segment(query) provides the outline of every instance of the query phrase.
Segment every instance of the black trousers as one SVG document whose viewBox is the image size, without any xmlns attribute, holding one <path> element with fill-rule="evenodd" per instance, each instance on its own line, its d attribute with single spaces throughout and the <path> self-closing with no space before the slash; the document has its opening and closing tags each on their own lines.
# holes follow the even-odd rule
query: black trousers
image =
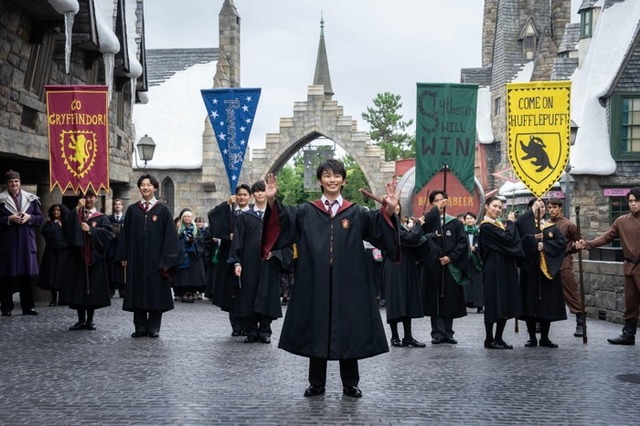
<svg viewBox="0 0 640 426">
<path fill-rule="evenodd" d="M 343 386 L 357 386 L 359 382 L 358 359 L 339 359 L 340 373 Z M 309 381 L 312 386 L 324 387 L 326 383 L 326 379 L 327 359 L 323 358 L 310 358 L 309 369 Z"/>
<path fill-rule="evenodd" d="M 243 318 L 243 329 L 247 336 L 265 337 L 269 337 L 272 335 L 272 331 L 271 327 L 272 319 L 267 316 L 262 314 L 254 313 L 252 316 Z"/>
<path fill-rule="evenodd" d="M 162 318 L 162 311 L 149 311 L 136 309 L 134 312 L 134 316 L 133 320 L 136 332 L 143 333 L 148 333 L 159 332 L 160 330 Z"/>
<path fill-rule="evenodd" d="M 14 277 L 4 277 L 0 278 L 0 310 L 3 312 L 10 312 L 14 309 L 13 296 L 14 290 L 19 291 L 21 307 L 23 312 L 24 312 L 35 307 L 31 285 L 32 279 L 33 277 L 26 275 Z"/>
</svg>

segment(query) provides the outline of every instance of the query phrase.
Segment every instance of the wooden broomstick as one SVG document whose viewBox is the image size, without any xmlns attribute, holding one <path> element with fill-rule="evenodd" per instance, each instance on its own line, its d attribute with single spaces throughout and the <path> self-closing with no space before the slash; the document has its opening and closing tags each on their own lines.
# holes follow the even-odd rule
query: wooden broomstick
<svg viewBox="0 0 640 426">
<path fill-rule="evenodd" d="M 582 252 L 580 249 L 578 252 L 578 259 L 579 281 L 580 290 L 581 314 L 583 322 L 583 344 L 587 344 L 588 340 L 587 335 L 587 316 L 585 302 L 585 294 L 583 273 Z M 575 206 L 576 222 L 577 229 L 579 237 L 581 236 L 580 213 L 580 206 Z"/>
</svg>

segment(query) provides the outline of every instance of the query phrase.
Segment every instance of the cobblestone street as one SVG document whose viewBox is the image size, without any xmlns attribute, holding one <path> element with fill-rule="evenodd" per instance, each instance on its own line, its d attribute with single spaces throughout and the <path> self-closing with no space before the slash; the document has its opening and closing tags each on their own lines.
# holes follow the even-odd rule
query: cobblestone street
<svg viewBox="0 0 640 426">
<path fill-rule="evenodd" d="M 272 344 L 244 344 L 241 337 L 231 337 L 226 314 L 205 300 L 190 304 L 176 302 L 176 309 L 164 315 L 160 339 L 132 339 L 132 314 L 121 311 L 121 299 L 112 299 L 113 306 L 96 311 L 97 331 L 67 331 L 76 320 L 75 311 L 64 307 L 39 306 L 40 316 L 22 316 L 18 306 L 11 317 L 0 318 L 0 348 L 2 388 L 0 395 L 0 423 L 4 425 L 135 424 L 381 424 L 566 424 L 636 425 L 640 414 L 638 399 L 640 384 L 624 382 L 615 377 L 622 374 L 640 374 L 640 347 L 611 346 L 605 340 L 620 333 L 621 325 L 589 320 L 589 344 L 573 336 L 574 319 L 551 325 L 551 339 L 560 345 L 560 349 L 523 348 L 527 338 L 522 321 L 519 334 L 514 334 L 511 320 L 504 340 L 514 345 L 512 352 L 483 349 L 484 330 L 481 314 L 472 313 L 454 323 L 458 345 L 428 345 L 425 349 L 392 347 L 390 353 L 360 361 L 362 400 L 343 396 L 337 363 L 329 363 L 326 395 L 307 399 L 302 396 L 307 384 L 307 360 L 277 349 L 281 320 L 275 322 Z M 429 343 L 429 322 L 427 318 L 413 322 L 415 338 Z"/>
</svg>

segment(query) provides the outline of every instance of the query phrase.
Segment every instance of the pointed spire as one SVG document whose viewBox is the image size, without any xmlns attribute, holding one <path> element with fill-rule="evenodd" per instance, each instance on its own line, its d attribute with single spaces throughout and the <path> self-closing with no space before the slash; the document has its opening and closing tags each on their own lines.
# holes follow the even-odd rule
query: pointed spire
<svg viewBox="0 0 640 426">
<path fill-rule="evenodd" d="M 334 93 L 332 89 L 328 62 L 324 36 L 324 23 L 323 14 L 321 14 L 321 22 L 320 20 L 321 27 L 320 40 L 318 50 L 315 72 L 313 84 L 316 85 L 324 85 L 325 100 L 331 100 Z"/>
</svg>

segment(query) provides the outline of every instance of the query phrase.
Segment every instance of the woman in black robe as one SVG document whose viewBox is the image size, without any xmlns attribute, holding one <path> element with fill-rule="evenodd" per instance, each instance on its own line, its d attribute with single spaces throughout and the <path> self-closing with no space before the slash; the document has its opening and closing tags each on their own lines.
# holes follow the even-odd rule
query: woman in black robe
<svg viewBox="0 0 640 426">
<path fill-rule="evenodd" d="M 536 336 L 536 321 L 540 324 L 541 335 L 539 345 L 544 347 L 557 348 L 558 346 L 549 339 L 550 322 L 567 319 L 564 302 L 562 285 L 559 273 L 566 250 L 566 239 L 557 226 L 551 222 L 544 222 L 545 202 L 539 199 L 532 199 L 529 204 L 530 208 L 519 217 L 516 224 L 522 240 L 522 244 L 526 257 L 520 260 L 520 284 L 522 295 L 524 313 L 522 318 L 526 321 L 529 340 L 525 343 L 525 347 L 534 347 L 538 345 L 538 340 Z"/>
<path fill-rule="evenodd" d="M 62 219 L 68 212 L 68 208 L 60 204 L 54 204 L 48 210 L 49 219 L 44 225 L 41 231 L 46 243 L 39 271 L 39 286 L 44 290 L 49 290 L 51 295 L 49 306 L 58 306 L 58 294 L 63 285 L 67 281 L 68 267 L 67 263 L 68 243 L 62 225 Z"/>
<path fill-rule="evenodd" d="M 518 280 L 517 259 L 524 257 L 522 245 L 515 222 L 515 212 L 509 212 L 507 224 L 503 224 L 499 219 L 502 212 L 502 202 L 498 197 L 492 196 L 486 200 L 485 206 L 486 214 L 480 226 L 478 243 L 483 265 L 484 302 L 485 308 L 484 318 L 486 334 L 484 347 L 490 349 L 513 349 L 512 345 L 505 343 L 502 336 L 505 328 L 507 319 L 521 316 L 523 312 L 521 295 Z M 493 328 L 496 323 L 496 331 L 494 337 Z"/>
<path fill-rule="evenodd" d="M 399 229 L 401 254 L 399 263 L 385 256 L 382 268 L 382 277 L 386 298 L 386 318 L 391 330 L 391 345 L 395 347 L 426 347 L 425 343 L 417 341 L 412 335 L 412 318 L 423 318 L 420 272 L 417 248 L 423 240 L 423 234 L 420 219 L 413 224 L 409 225 L 402 224 Z M 400 341 L 398 329 L 399 322 L 403 324 L 404 336 Z M 401 210 L 399 205 L 395 213 L 401 218 Z"/>
</svg>

